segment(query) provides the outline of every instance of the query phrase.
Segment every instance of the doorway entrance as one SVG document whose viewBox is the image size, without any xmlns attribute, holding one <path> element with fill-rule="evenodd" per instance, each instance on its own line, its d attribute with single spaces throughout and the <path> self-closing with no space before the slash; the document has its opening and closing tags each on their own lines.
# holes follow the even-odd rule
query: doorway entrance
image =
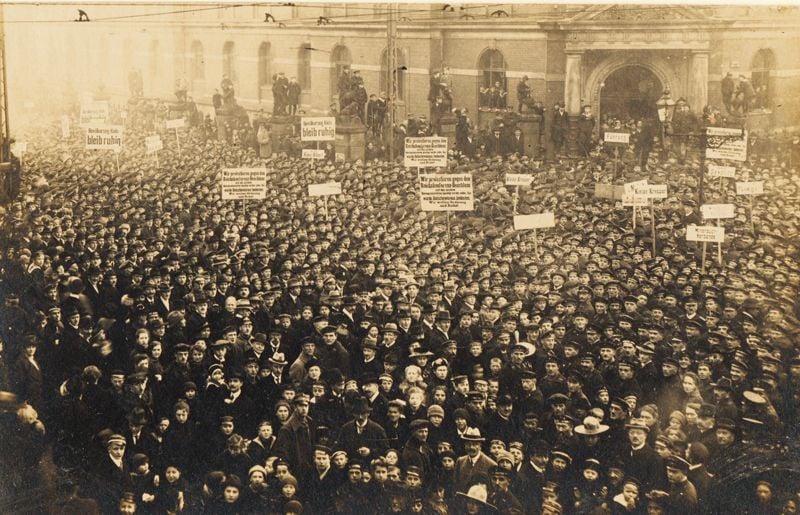
<svg viewBox="0 0 800 515">
<path fill-rule="evenodd" d="M 612 117 L 626 121 L 630 119 L 657 118 L 656 101 L 661 97 L 663 90 L 663 85 L 657 76 L 650 70 L 642 66 L 630 65 L 621 68 L 611 73 L 603 82 L 600 92 L 600 115 Z"/>
</svg>

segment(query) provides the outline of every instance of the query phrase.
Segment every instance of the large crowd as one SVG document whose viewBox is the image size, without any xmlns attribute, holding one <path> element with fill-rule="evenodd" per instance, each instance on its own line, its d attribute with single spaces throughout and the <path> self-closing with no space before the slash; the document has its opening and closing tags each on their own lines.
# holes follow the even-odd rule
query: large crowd
<svg viewBox="0 0 800 515">
<path fill-rule="evenodd" d="M 204 137 L 204 126 L 184 132 L 179 153 L 173 132 L 165 132 L 158 162 L 144 151 L 144 129 L 129 127 L 121 154 L 85 149 L 80 129 L 64 140 L 55 124 L 29 131 L 21 194 L 2 211 L 0 390 L 5 391 L 0 455 L 3 492 L 24 497 L 56 487 L 51 513 L 195 513 L 326 514 L 374 513 L 481 514 L 796 513 L 798 500 L 797 438 L 800 434 L 800 354 L 798 350 L 798 180 L 788 143 L 766 135 L 738 170 L 739 180 L 764 180 L 766 194 L 753 198 L 736 196 L 733 180 L 706 182 L 706 200 L 737 205 L 721 250 L 686 241 L 687 225 L 702 223 L 696 199 L 699 156 L 645 156 L 645 171 L 634 152 L 625 151 L 618 169 L 607 152 L 593 150 L 581 159 L 534 160 L 515 152 L 495 157 L 452 157 L 447 171 L 473 174 L 476 211 L 449 218 L 420 211 L 415 172 L 387 160 L 344 162 L 301 160 L 278 149 L 267 158 L 257 148 Z M 618 183 L 644 178 L 668 186 L 669 198 L 641 211 L 634 230 L 629 207 L 594 195 L 594 186 L 615 176 Z M 244 203 L 220 199 L 220 170 L 229 167 L 268 166 L 268 198 Z M 554 212 L 556 228 L 515 232 L 512 214 Z M 307 196 L 307 184 L 340 181 L 343 193 L 326 199 Z M 504 185 L 505 173 L 533 173 L 533 183 L 516 191 Z M 55 479 L 44 470 L 50 460 L 57 471 Z"/>
</svg>

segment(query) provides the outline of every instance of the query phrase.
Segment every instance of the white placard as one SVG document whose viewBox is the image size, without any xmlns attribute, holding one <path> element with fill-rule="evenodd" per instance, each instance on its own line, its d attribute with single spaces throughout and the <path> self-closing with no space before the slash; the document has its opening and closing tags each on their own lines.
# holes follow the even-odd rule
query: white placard
<svg viewBox="0 0 800 515">
<path fill-rule="evenodd" d="M 107 101 L 95 101 L 91 102 L 81 104 L 80 124 L 82 127 L 90 124 L 99 125 L 105 124 L 107 122 L 109 115 L 109 106 Z"/>
<path fill-rule="evenodd" d="M 152 135 L 154 136 L 149 136 L 145 138 L 146 149 L 147 153 L 153 153 L 159 150 L 163 149 L 163 143 L 159 135 Z"/>
<path fill-rule="evenodd" d="M 606 132 L 603 135 L 603 143 L 629 144 L 630 133 Z"/>
<path fill-rule="evenodd" d="M 474 211 L 474 198 L 472 178 L 470 173 L 464 174 L 421 174 L 419 178 L 421 207 L 421 211 Z"/>
<path fill-rule="evenodd" d="M 735 218 L 735 206 L 732 204 L 707 204 L 701 206 L 701 213 L 704 219 L 720 219 Z"/>
<path fill-rule="evenodd" d="M 712 178 L 722 177 L 727 178 L 735 178 L 735 174 L 736 170 L 734 166 L 725 166 L 712 164 L 708 164 L 708 176 Z"/>
<path fill-rule="evenodd" d="M 87 125 L 85 128 L 86 132 L 85 137 L 85 148 L 88 150 L 114 150 L 122 146 L 124 126 L 110 125 Z"/>
<path fill-rule="evenodd" d="M 446 137 L 440 137 L 433 136 L 429 137 L 405 137 L 404 166 L 409 167 L 447 167 L 448 149 L 448 141 Z"/>
<path fill-rule="evenodd" d="M 643 179 L 641 180 L 635 181 L 624 184 L 624 194 L 629 195 L 634 195 L 636 188 L 640 188 L 648 185 L 648 179 Z"/>
<path fill-rule="evenodd" d="M 509 174 L 511 173 L 505 175 L 505 185 L 510 186 L 526 186 L 531 184 L 533 180 L 533 175 L 529 174 Z"/>
<path fill-rule="evenodd" d="M 645 207 L 649 205 L 649 199 L 645 197 L 641 197 L 631 194 L 623 194 L 622 199 L 622 203 L 623 207 Z"/>
<path fill-rule="evenodd" d="M 764 193 L 763 185 L 763 181 L 752 181 L 748 182 L 736 182 L 736 191 L 737 195 L 760 195 Z"/>
<path fill-rule="evenodd" d="M 167 120 L 166 123 L 166 128 L 169 129 L 174 129 L 181 128 L 185 126 L 185 122 L 184 118 L 176 118 L 178 119 Z"/>
<path fill-rule="evenodd" d="M 302 159 L 325 159 L 325 149 L 302 149 Z"/>
<path fill-rule="evenodd" d="M 301 117 L 301 141 L 335 141 L 335 117 Z"/>
<path fill-rule="evenodd" d="M 666 199 L 668 193 L 666 184 L 660 185 L 655 185 L 648 184 L 634 187 L 634 195 L 638 197 L 653 199 Z"/>
<path fill-rule="evenodd" d="M 346 154 L 337 152 L 334 154 L 335 162 L 344 162 L 345 160 L 345 155 Z"/>
<path fill-rule="evenodd" d="M 689 225 L 687 228 L 686 237 L 687 241 L 697 241 L 708 242 L 723 243 L 724 239 L 725 231 L 724 227 L 708 226 L 703 226 Z"/>
<path fill-rule="evenodd" d="M 546 213 L 525 215 L 514 215 L 514 230 L 534 229 L 555 227 L 554 213 L 550 212 Z"/>
<path fill-rule="evenodd" d="M 265 166 L 258 168 L 225 168 L 222 170 L 221 189 L 221 195 L 223 200 L 254 200 L 266 198 L 267 184 L 267 170 Z"/>
<path fill-rule="evenodd" d="M 320 196 L 337 195 L 342 193 L 341 183 L 335 182 L 328 182 L 330 183 L 308 184 L 308 196 Z"/>
<path fill-rule="evenodd" d="M 27 152 L 27 142 L 16 142 L 11 145 L 11 150 L 14 154 L 18 156 Z"/>
<path fill-rule="evenodd" d="M 712 127 L 707 127 L 707 134 L 706 158 L 717 159 L 724 159 L 740 161 L 746 161 L 747 157 L 747 132 L 740 129 Z"/>
<path fill-rule="evenodd" d="M 62 138 L 66 139 L 70 137 L 71 121 L 68 115 L 63 115 L 61 118 L 61 126 Z"/>
</svg>

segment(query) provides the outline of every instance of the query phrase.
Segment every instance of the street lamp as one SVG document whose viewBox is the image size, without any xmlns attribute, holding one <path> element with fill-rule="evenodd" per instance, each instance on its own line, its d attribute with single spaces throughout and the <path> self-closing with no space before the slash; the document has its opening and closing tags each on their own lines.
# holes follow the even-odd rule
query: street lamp
<svg viewBox="0 0 800 515">
<path fill-rule="evenodd" d="M 672 121 L 673 112 L 676 102 L 672 99 L 670 89 L 665 89 L 662 95 L 656 103 L 659 121 L 661 122 L 661 129 L 662 159 L 666 158 L 668 154 L 668 151 L 666 143 L 666 125 Z"/>
</svg>

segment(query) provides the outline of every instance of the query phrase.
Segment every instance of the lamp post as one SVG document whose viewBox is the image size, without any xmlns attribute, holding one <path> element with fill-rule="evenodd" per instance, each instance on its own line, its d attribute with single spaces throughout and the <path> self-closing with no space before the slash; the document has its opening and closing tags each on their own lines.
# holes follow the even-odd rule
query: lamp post
<svg viewBox="0 0 800 515">
<path fill-rule="evenodd" d="M 658 110 L 658 115 L 661 127 L 662 160 L 668 158 L 668 151 L 666 139 L 666 130 L 667 124 L 671 122 L 673 113 L 673 109 L 675 105 L 675 101 L 672 99 L 670 90 L 666 89 L 656 103 Z"/>
</svg>

